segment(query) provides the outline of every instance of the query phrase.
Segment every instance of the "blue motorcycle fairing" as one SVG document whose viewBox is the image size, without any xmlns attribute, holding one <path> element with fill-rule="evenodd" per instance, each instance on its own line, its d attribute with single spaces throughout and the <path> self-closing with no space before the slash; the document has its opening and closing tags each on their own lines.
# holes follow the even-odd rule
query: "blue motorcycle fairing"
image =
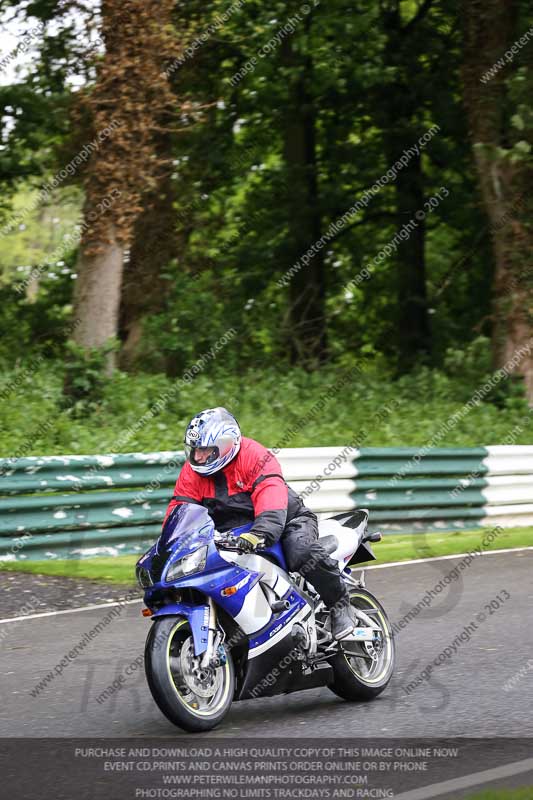
<svg viewBox="0 0 533 800">
<path fill-rule="evenodd" d="M 172 587 L 178 591 L 191 588 L 196 590 L 211 598 L 234 618 L 240 612 L 248 593 L 260 579 L 263 573 L 245 569 L 228 562 L 221 557 L 215 544 L 212 540 L 208 547 L 208 553 L 204 569 L 176 579 L 166 580 L 167 571 L 177 559 L 174 558 L 165 565 L 162 580 L 145 589 L 144 602 L 148 608 L 153 608 L 161 591 Z M 223 591 L 237 586 L 237 590 L 234 594 L 223 595 Z"/>
<path fill-rule="evenodd" d="M 137 567 L 145 569 L 152 574 L 155 563 L 159 562 L 159 573 L 164 572 L 168 569 L 168 562 L 178 560 L 189 555 L 202 546 L 208 545 L 212 542 L 214 533 L 214 524 L 205 507 L 195 504 L 187 503 L 176 507 L 163 527 L 162 532 L 156 542 L 137 562 Z M 163 563 L 164 569 L 160 570 Z"/>
<path fill-rule="evenodd" d="M 241 609 L 248 591 L 255 585 L 262 573 L 251 573 L 247 570 L 240 570 L 235 574 L 236 567 L 231 567 L 227 561 L 221 557 L 214 541 L 214 524 L 206 508 L 200 505 L 189 503 L 185 503 L 176 508 L 168 519 L 158 540 L 139 560 L 136 564 L 152 573 L 153 561 L 166 559 L 159 580 L 148 590 L 146 599 L 149 600 L 150 590 L 171 586 L 178 588 L 196 588 L 200 590 L 206 586 L 203 576 L 216 571 L 224 571 L 228 578 L 227 585 L 220 585 L 219 578 L 212 583 L 214 576 L 211 575 L 206 588 L 212 590 L 207 592 L 217 602 L 225 601 L 224 605 L 231 614 L 236 615 Z M 195 573 L 168 581 L 166 577 L 171 566 L 207 544 L 208 550 L 206 565 L 201 574 Z M 225 598 L 219 594 L 221 590 L 243 581 L 247 575 L 252 575 L 252 579 L 246 586 L 246 590 Z M 285 559 L 280 542 L 260 552 L 273 556 L 280 567 L 286 571 Z M 248 523 L 233 530 L 235 537 L 252 528 L 252 523 Z"/>
<path fill-rule="evenodd" d="M 149 608 L 153 596 L 165 588 L 175 587 L 178 592 L 183 589 L 192 588 L 212 598 L 216 603 L 234 618 L 241 610 L 248 593 L 260 579 L 263 573 L 249 570 L 231 564 L 221 559 L 213 544 L 213 551 L 209 550 L 205 569 L 201 572 L 196 572 L 168 583 L 162 582 L 148 588 L 145 592 L 145 603 Z M 227 595 L 222 594 L 223 591 L 237 586 L 237 592 Z M 215 568 L 210 569 L 214 564 Z"/>
<path fill-rule="evenodd" d="M 245 569 L 222 558 L 214 540 L 215 528 L 206 508 L 195 504 L 184 504 L 173 511 L 155 545 L 138 561 L 138 566 L 148 570 L 155 582 L 145 590 L 145 604 L 155 612 L 153 617 L 174 615 L 182 613 L 190 619 L 196 656 L 204 651 L 207 643 L 207 630 L 203 630 L 201 622 L 207 605 L 203 604 L 196 606 L 182 601 L 167 603 L 161 607 L 161 594 L 174 587 L 176 591 L 193 589 L 210 598 L 234 619 L 242 609 L 247 596 L 261 578 L 263 573 Z M 262 630 L 257 632 L 250 644 L 252 649 L 262 644 L 278 632 L 306 603 L 294 588 L 286 593 L 291 605 L 289 610 L 271 616 L 270 621 Z M 179 560 L 189 555 L 202 546 L 207 546 L 206 564 L 202 570 L 167 582 L 166 576 L 170 567 Z M 286 569 L 281 544 L 277 544 L 263 551 L 264 555 L 273 555 L 280 566 Z M 249 523 L 231 531 L 236 537 L 253 526 Z M 222 594 L 226 589 L 236 589 L 232 594 Z"/>
<path fill-rule="evenodd" d="M 150 570 L 151 562 L 154 557 L 168 555 L 168 559 L 174 561 L 189 555 L 202 546 L 208 545 L 213 541 L 215 530 L 214 522 L 210 516 L 206 507 L 193 503 L 184 503 L 174 509 L 166 522 L 158 539 L 149 551 L 142 556 L 137 563 L 141 566 Z M 264 549 L 264 553 L 274 557 L 282 569 L 288 571 L 281 543 L 277 542 L 272 547 Z M 253 523 L 247 523 L 230 531 L 237 537 L 252 528 Z"/>
<path fill-rule="evenodd" d="M 186 619 L 190 627 L 195 656 L 205 655 L 208 645 L 211 602 L 206 602 L 205 598 L 210 598 L 220 611 L 219 621 L 223 629 L 227 631 L 225 611 L 244 632 L 247 648 L 237 652 L 239 668 L 236 678 L 236 699 L 248 699 L 332 684 L 333 678 L 331 664 L 325 663 L 309 669 L 301 658 L 292 634 L 297 620 L 304 624 L 313 612 L 313 601 L 293 583 L 285 588 L 283 599 L 288 601 L 290 608 L 276 613 L 264 603 L 272 595 L 258 584 L 267 565 L 248 560 L 257 572 L 242 568 L 239 558 L 234 559 L 231 550 L 226 551 L 230 560 L 222 558 L 216 542 L 214 525 L 205 507 L 192 503 L 177 507 L 170 516 L 158 541 L 138 562 L 138 577 L 145 590 L 145 603 L 153 611 L 152 620 L 167 617 L 173 620 Z M 202 546 L 207 546 L 205 566 L 200 570 L 170 582 L 164 581 L 170 563 L 187 556 Z M 288 571 L 280 542 L 257 554 L 274 557 L 278 566 Z M 232 534 L 236 537 L 253 526 L 249 523 L 233 530 Z M 261 616 L 255 613 L 254 604 L 258 600 Z M 231 594 L 221 594 L 226 589 L 231 590 Z"/>
<path fill-rule="evenodd" d="M 205 605 L 195 605 L 179 602 L 166 605 L 154 612 L 151 618 L 153 620 L 166 616 L 183 616 L 187 618 L 193 636 L 194 650 L 196 656 L 201 655 L 207 649 L 208 639 L 209 606 Z"/>
<path fill-rule="evenodd" d="M 277 564 L 286 572 L 288 571 L 281 543 L 277 542 L 271 547 L 258 552 L 262 554 L 272 555 L 275 559 Z M 156 543 L 138 560 L 137 565 L 149 570 L 150 570 L 153 557 L 157 555 L 156 547 Z M 189 554 L 197 548 L 192 547 L 189 552 L 185 552 L 182 556 L 181 551 L 179 557 L 171 559 L 174 561 Z M 202 547 L 202 544 L 197 545 Z"/>
<path fill-rule="evenodd" d="M 142 567 L 146 569 L 150 569 L 152 559 L 156 552 L 156 544 L 154 544 L 139 558 L 136 564 L 137 567 Z"/>
<path fill-rule="evenodd" d="M 207 545 L 208 547 L 206 563 L 202 572 L 205 573 L 218 570 L 228 569 L 231 565 L 224 559 L 220 555 L 217 547 L 212 538 L 209 541 L 199 545 L 199 547 Z M 166 576 L 173 564 L 190 554 L 188 551 L 184 555 L 182 549 L 175 551 L 169 558 L 163 570 L 162 577 L 162 582 L 169 585 L 177 585 L 182 586 L 187 585 L 182 582 L 199 573 L 190 573 L 190 575 L 175 579 L 167 580 Z M 196 546 L 190 551 L 193 552 L 198 548 Z"/>
<path fill-rule="evenodd" d="M 281 543 L 278 540 L 271 548 L 267 548 L 263 551 L 258 551 L 259 553 L 263 552 L 270 555 L 274 556 L 276 560 L 279 565 L 285 572 L 289 572 L 286 562 L 285 557 Z"/>
</svg>

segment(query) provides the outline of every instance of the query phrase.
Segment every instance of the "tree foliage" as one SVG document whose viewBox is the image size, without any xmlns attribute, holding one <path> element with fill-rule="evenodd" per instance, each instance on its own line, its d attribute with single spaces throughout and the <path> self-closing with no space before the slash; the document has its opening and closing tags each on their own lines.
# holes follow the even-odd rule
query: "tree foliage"
<svg viewBox="0 0 533 800">
<path fill-rule="evenodd" d="M 22 320 L 20 352 L 34 345 L 33 331 L 43 329 L 38 310 L 46 303 L 48 319 L 82 318 L 74 333 L 78 346 L 112 348 L 116 336 L 122 369 L 178 376 L 232 326 L 239 334 L 224 350 L 224 369 L 233 376 L 262 367 L 341 368 L 367 357 L 397 378 L 422 368 L 441 368 L 481 336 L 492 338 L 497 367 L 531 336 L 531 245 L 529 201 L 516 206 L 517 198 L 530 196 L 533 43 L 525 43 L 484 82 L 483 78 L 533 23 L 526 1 L 454 4 L 447 0 L 331 0 L 327 3 L 262 2 L 103 0 L 100 7 L 71 0 L 1 1 L 0 12 L 19 15 L 21 27 L 43 22 L 30 72 L 21 72 L 0 88 L 4 127 L 0 164 L 6 221 L 20 192 L 35 192 L 116 118 L 122 123 L 56 191 L 82 190 L 81 241 L 42 274 L 32 308 L 25 294 L 12 290 L 21 277 L 12 258 L 2 260 L 2 276 L 9 303 Z M 43 256 L 23 243 L 19 267 L 39 267 Z M 429 129 L 437 131 L 389 178 L 391 167 L 417 146 Z M 117 188 L 121 198 L 103 213 L 94 210 Z M 53 331 L 46 351 L 56 353 L 62 337 Z M 60 271 L 76 260 L 77 282 Z M 533 383 L 523 369 L 530 397 Z"/>
</svg>

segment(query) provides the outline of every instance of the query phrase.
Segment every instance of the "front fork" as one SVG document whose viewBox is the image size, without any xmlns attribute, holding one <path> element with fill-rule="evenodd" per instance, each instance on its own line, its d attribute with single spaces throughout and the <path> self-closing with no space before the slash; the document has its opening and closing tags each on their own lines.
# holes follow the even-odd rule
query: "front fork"
<svg viewBox="0 0 533 800">
<path fill-rule="evenodd" d="M 201 668 L 215 668 L 225 663 L 225 653 L 221 652 L 221 646 L 224 641 L 225 635 L 218 627 L 217 607 L 212 598 L 208 597 L 207 600 L 209 612 L 208 629 L 208 638 L 207 647 L 201 658 Z"/>
</svg>

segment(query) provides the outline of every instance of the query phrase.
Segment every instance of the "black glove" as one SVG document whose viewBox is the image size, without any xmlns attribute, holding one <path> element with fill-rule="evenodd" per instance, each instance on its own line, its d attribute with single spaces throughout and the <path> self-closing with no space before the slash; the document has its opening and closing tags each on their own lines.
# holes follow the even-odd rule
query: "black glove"
<svg viewBox="0 0 533 800">
<path fill-rule="evenodd" d="M 265 538 L 261 535 L 255 534 L 251 532 L 244 533 L 239 536 L 237 541 L 237 545 L 240 551 L 244 553 L 252 553 L 257 549 L 265 546 Z"/>
</svg>

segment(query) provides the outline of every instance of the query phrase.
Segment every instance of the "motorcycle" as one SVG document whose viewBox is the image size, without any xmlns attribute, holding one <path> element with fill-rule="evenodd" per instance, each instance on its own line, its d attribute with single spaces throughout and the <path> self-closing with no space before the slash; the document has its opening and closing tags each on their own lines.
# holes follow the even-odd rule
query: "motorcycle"
<svg viewBox="0 0 533 800">
<path fill-rule="evenodd" d="M 391 679 L 395 661 L 393 633 L 385 609 L 365 587 L 363 571 L 356 579 L 351 570 L 352 565 L 376 559 L 369 543 L 381 540 L 381 534 L 367 531 L 368 510 L 340 514 L 319 523 L 319 538 L 328 553 L 337 560 L 349 593 L 357 627 L 341 641 L 332 638 L 329 613 L 312 585 L 301 575 L 288 572 L 281 544 L 246 554 L 239 551 L 237 536 L 251 528 L 251 523 L 223 533 L 217 531 L 205 507 L 187 502 L 174 509 L 156 543 L 136 563 L 137 580 L 145 592 L 143 614 L 153 621 L 145 646 L 145 671 L 151 693 L 160 710 L 174 725 L 191 732 L 209 731 L 225 718 L 233 701 L 260 698 L 327 685 L 335 694 L 349 701 L 369 700 L 382 693 Z"/>
</svg>

